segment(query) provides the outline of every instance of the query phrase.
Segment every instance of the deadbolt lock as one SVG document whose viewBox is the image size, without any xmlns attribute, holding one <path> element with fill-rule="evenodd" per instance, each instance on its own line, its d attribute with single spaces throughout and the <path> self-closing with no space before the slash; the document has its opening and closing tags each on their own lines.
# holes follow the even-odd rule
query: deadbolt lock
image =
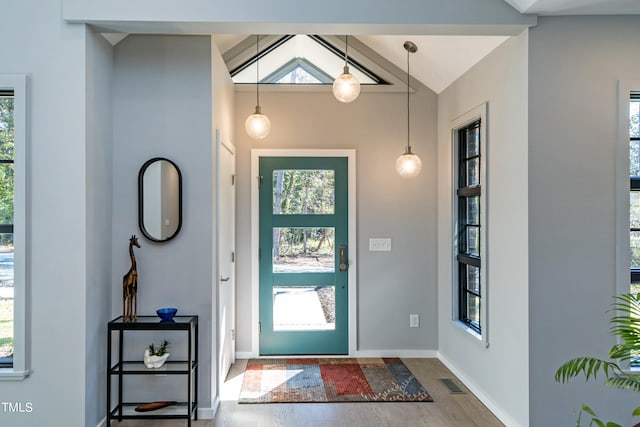
<svg viewBox="0 0 640 427">
<path fill-rule="evenodd" d="M 342 272 L 346 271 L 347 269 L 346 247 L 346 246 L 343 245 L 339 247 L 339 271 Z"/>
</svg>

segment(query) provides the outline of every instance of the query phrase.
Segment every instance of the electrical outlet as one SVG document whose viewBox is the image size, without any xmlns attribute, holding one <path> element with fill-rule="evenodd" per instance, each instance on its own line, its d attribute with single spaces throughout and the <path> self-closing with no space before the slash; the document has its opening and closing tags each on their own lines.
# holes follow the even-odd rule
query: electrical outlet
<svg viewBox="0 0 640 427">
<path fill-rule="evenodd" d="M 418 328 L 419 326 L 419 314 L 410 314 L 410 325 L 408 325 L 412 328 Z"/>
</svg>

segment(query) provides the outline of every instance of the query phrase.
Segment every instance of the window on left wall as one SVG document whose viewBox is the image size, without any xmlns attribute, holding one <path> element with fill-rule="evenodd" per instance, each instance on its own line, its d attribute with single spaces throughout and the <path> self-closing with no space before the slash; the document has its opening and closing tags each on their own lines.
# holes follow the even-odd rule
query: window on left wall
<svg viewBox="0 0 640 427">
<path fill-rule="evenodd" d="M 26 75 L 0 74 L 0 379 L 18 380 L 29 376 L 27 334 L 27 250 L 26 178 L 27 160 L 27 79 Z"/>
<path fill-rule="evenodd" d="M 0 90 L 0 367 L 13 367 L 14 343 L 14 244 L 13 240 L 14 192 L 14 160 L 15 126 L 14 114 L 15 102 L 14 90 Z"/>
</svg>

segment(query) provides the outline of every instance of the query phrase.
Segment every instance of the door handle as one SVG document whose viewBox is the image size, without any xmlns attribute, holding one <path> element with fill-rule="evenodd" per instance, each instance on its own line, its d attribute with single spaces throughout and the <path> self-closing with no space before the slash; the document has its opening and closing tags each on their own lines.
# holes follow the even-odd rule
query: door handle
<svg viewBox="0 0 640 427">
<path fill-rule="evenodd" d="M 339 271 L 342 272 L 346 271 L 347 269 L 346 247 L 346 246 L 343 245 L 339 247 Z"/>
<path fill-rule="evenodd" d="M 230 277 L 221 277 L 220 280 L 221 282 L 225 282 L 229 281 Z"/>
</svg>

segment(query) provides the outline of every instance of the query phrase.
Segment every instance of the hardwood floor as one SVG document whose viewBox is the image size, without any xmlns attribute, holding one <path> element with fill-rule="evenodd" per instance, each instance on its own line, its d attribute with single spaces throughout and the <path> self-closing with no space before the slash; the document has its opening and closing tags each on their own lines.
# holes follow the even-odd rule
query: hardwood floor
<svg viewBox="0 0 640 427">
<path fill-rule="evenodd" d="M 402 359 L 406 365 L 432 395 L 434 402 L 328 403 L 264 404 L 238 404 L 237 401 L 247 360 L 238 360 L 231 370 L 221 390 L 221 402 L 214 420 L 202 420 L 191 423 L 193 427 L 268 427 L 272 426 L 285 427 L 374 427 L 382 426 L 405 427 L 425 426 L 434 427 L 498 427 L 503 425 L 438 359 Z M 171 427 L 186 426 L 186 421 L 168 421 L 164 422 L 152 421 L 124 421 L 121 423 L 113 422 L 112 427 L 137 427 L 146 426 Z M 466 394 L 451 394 L 447 388 L 439 379 L 450 377 Z"/>
</svg>

